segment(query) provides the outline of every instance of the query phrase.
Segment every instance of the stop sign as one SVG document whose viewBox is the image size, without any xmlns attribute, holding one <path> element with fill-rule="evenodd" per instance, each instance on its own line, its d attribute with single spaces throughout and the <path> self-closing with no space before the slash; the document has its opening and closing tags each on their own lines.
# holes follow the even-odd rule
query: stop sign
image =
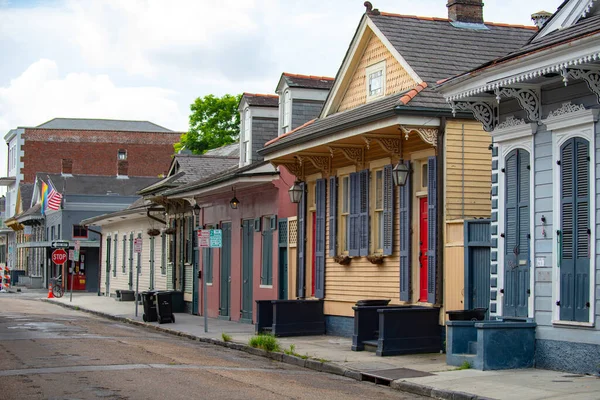
<svg viewBox="0 0 600 400">
<path fill-rule="evenodd" d="M 56 264 L 61 265 L 65 263 L 67 259 L 67 253 L 62 249 L 57 249 L 53 251 L 52 256 L 52 261 Z"/>
</svg>

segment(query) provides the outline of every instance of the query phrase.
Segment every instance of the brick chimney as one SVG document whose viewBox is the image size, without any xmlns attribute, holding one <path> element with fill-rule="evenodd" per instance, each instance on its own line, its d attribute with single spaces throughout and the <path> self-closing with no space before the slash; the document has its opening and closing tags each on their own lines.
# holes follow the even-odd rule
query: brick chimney
<svg viewBox="0 0 600 400">
<path fill-rule="evenodd" d="M 71 175 L 73 172 L 73 163 L 72 159 L 62 159 L 61 162 L 61 174 L 64 175 Z"/>
<path fill-rule="evenodd" d="M 454 22 L 473 23 L 484 24 L 483 13 L 483 4 L 482 0 L 448 0 L 447 6 L 448 8 L 448 18 Z"/>
<path fill-rule="evenodd" d="M 120 176 L 128 176 L 128 161 L 126 160 L 118 160 L 117 163 L 117 175 Z"/>
</svg>

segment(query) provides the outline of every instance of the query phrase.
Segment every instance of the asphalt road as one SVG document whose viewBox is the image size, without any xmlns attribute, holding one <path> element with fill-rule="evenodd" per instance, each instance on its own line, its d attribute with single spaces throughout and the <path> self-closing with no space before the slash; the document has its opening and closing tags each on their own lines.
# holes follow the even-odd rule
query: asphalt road
<svg viewBox="0 0 600 400">
<path fill-rule="evenodd" d="M 104 319 L 17 295 L 1 295 L 0 300 L 0 399 L 263 399 L 382 399 L 414 399 L 419 397 L 369 383 L 292 366 L 242 352 L 180 338 Z"/>
</svg>

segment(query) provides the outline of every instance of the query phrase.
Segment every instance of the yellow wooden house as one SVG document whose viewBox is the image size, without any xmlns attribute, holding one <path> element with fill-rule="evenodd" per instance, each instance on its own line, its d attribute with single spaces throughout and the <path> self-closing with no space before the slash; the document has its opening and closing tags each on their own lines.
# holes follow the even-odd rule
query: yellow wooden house
<svg viewBox="0 0 600 400">
<path fill-rule="evenodd" d="M 287 168 L 297 179 L 296 187 L 304 192 L 298 207 L 297 230 L 289 233 L 296 243 L 295 259 L 290 261 L 290 298 L 323 298 L 328 333 L 350 334 L 354 303 L 363 299 L 390 299 L 392 304 L 419 304 L 456 309 L 465 308 L 465 221 L 490 218 L 491 154 L 489 136 L 469 113 L 452 115 L 450 107 L 431 87 L 441 79 L 469 69 L 521 45 L 534 33 L 533 28 L 468 21 L 473 10 L 456 9 L 449 4 L 450 19 L 414 17 L 380 12 L 367 3 L 367 7 L 335 79 L 334 85 L 318 118 L 268 143 L 260 152 L 276 166 Z M 410 171 L 406 182 L 395 185 L 393 177 L 399 166 L 406 165 Z"/>
</svg>

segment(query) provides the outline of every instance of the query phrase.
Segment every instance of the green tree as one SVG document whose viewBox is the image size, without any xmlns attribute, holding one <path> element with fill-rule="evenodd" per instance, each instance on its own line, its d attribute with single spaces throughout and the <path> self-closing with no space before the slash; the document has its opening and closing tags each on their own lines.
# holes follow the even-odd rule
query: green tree
<svg viewBox="0 0 600 400">
<path fill-rule="evenodd" d="M 189 122 L 190 130 L 182 135 L 179 142 L 174 145 L 175 151 L 178 152 L 184 147 L 196 154 L 201 154 L 209 150 L 233 143 L 239 138 L 239 130 L 240 116 L 237 108 L 242 95 L 235 96 L 227 94 L 221 97 L 217 97 L 211 94 L 206 96 L 197 98 L 190 107 L 191 111 Z"/>
</svg>

